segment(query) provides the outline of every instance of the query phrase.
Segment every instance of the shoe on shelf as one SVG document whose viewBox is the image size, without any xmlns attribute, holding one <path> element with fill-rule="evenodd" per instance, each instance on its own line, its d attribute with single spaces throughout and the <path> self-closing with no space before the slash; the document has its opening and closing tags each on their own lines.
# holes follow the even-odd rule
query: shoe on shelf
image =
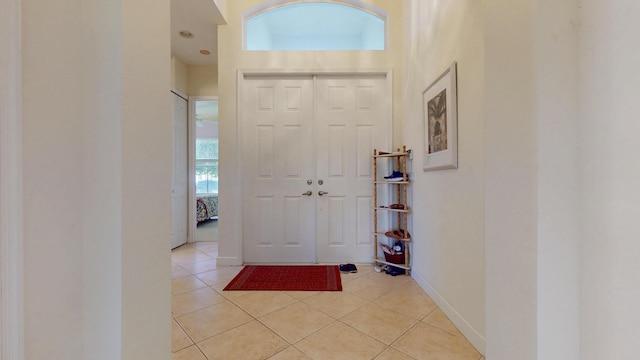
<svg viewBox="0 0 640 360">
<path fill-rule="evenodd" d="M 405 205 L 403 204 L 392 204 L 388 207 L 391 209 L 396 209 L 403 210 L 405 209 Z"/>
<path fill-rule="evenodd" d="M 397 230 L 386 231 L 385 236 L 397 239 L 405 239 L 410 238 L 410 235 L 408 231 L 401 229 Z"/>
<path fill-rule="evenodd" d="M 398 171 L 393 171 L 392 174 L 388 175 L 383 178 L 387 181 L 401 181 L 405 179 L 404 175 L 402 172 Z"/>
</svg>

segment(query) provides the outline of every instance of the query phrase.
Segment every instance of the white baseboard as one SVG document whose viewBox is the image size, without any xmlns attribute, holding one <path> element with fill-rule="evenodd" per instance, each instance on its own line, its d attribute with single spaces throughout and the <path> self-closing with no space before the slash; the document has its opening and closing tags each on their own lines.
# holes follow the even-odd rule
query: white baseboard
<svg viewBox="0 0 640 360">
<path fill-rule="evenodd" d="M 242 261 L 237 257 L 216 257 L 217 265 L 228 266 L 238 266 L 243 265 Z"/>
<path fill-rule="evenodd" d="M 486 337 L 476 330 L 471 324 L 466 321 L 463 316 L 456 311 L 451 304 L 447 302 L 445 298 L 441 296 L 438 292 L 426 279 L 413 269 L 411 275 L 414 279 L 440 308 L 458 329 L 480 353 L 484 355 L 486 351 Z"/>
</svg>

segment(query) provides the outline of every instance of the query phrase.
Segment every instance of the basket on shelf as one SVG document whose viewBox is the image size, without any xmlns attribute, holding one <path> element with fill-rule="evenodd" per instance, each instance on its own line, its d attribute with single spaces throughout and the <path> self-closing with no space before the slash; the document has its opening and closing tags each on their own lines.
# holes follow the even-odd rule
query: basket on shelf
<svg viewBox="0 0 640 360">
<path fill-rule="evenodd" d="M 385 259 L 388 263 L 389 262 L 396 264 L 404 264 L 405 262 L 405 257 L 403 253 L 399 254 L 392 254 L 394 255 L 384 252 Z"/>
</svg>

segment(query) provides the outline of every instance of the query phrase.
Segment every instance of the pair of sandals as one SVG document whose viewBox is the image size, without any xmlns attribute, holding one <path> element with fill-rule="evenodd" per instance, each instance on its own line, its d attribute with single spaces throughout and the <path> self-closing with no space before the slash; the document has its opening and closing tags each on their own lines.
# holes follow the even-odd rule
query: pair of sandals
<svg viewBox="0 0 640 360">
<path fill-rule="evenodd" d="M 385 236 L 398 239 L 406 239 L 410 238 L 410 235 L 408 231 L 401 229 L 396 230 L 386 231 Z"/>
</svg>

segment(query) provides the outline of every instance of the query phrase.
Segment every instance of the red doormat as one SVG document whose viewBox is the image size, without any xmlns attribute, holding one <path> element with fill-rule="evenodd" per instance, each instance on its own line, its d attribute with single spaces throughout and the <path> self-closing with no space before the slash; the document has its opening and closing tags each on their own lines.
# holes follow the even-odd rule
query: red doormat
<svg viewBox="0 0 640 360">
<path fill-rule="evenodd" d="M 283 291 L 342 291 L 341 279 L 338 265 L 328 266 L 319 265 L 267 266 L 261 266 L 247 265 L 241 271 L 223 290 L 260 290 Z"/>
</svg>

